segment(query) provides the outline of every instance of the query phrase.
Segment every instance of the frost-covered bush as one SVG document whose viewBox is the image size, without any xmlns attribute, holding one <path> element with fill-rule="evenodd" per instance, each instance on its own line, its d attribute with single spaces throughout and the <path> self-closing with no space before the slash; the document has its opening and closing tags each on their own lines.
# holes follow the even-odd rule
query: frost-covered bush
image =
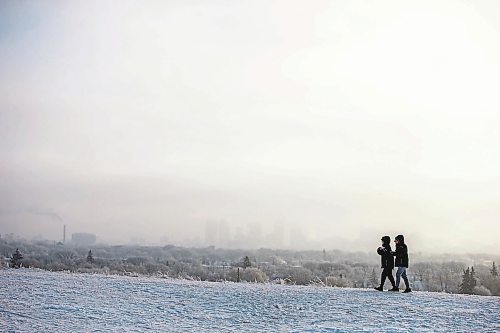
<svg viewBox="0 0 500 333">
<path fill-rule="evenodd" d="M 149 262 L 144 265 L 145 267 L 146 272 L 151 275 L 154 274 L 162 273 L 162 269 L 164 271 L 165 266 L 163 265 Z"/>
<path fill-rule="evenodd" d="M 345 278 L 341 278 L 336 276 L 330 276 L 325 279 L 326 283 L 327 286 L 342 287 L 351 287 L 352 285 L 351 281 Z"/>
<path fill-rule="evenodd" d="M 301 267 L 291 267 L 288 271 L 288 277 L 287 277 L 292 283 L 301 285 L 305 285 L 309 284 L 312 280 L 313 279 L 313 275 L 311 271 L 305 268 Z"/>
<path fill-rule="evenodd" d="M 486 296 L 490 296 L 492 295 L 490 291 L 490 290 L 485 287 L 481 285 L 482 286 L 478 286 L 474 287 L 473 292 L 473 294 L 477 295 Z"/>
<path fill-rule="evenodd" d="M 196 265 L 185 265 L 185 275 L 193 277 L 195 277 L 199 280 L 206 281 L 208 278 L 208 269 L 204 266 L 198 264 Z"/>
<path fill-rule="evenodd" d="M 259 269 L 250 267 L 244 269 L 239 267 L 239 280 L 247 282 L 257 282 L 262 283 L 268 281 L 268 277 L 264 272 Z M 236 282 L 238 281 L 238 268 L 231 268 L 226 275 L 226 279 L 229 281 Z"/>
<path fill-rule="evenodd" d="M 138 266 L 143 265 L 150 262 L 150 258 L 144 257 L 130 257 L 125 260 L 127 264 Z"/>
<path fill-rule="evenodd" d="M 24 258 L 22 262 L 24 267 L 37 268 L 43 268 L 43 266 L 37 259 L 31 258 L 26 258 L 25 260 Z"/>
<path fill-rule="evenodd" d="M 177 276 L 183 278 L 187 275 L 187 271 L 189 267 L 189 265 L 182 262 L 176 262 L 170 267 L 170 271 L 172 272 L 174 276 Z"/>
<path fill-rule="evenodd" d="M 262 283 L 268 281 L 266 274 L 259 269 L 251 267 L 247 267 L 249 268 L 244 269 L 240 277 L 242 281 L 253 282 L 257 282 Z"/>
<path fill-rule="evenodd" d="M 66 265 L 60 262 L 51 262 L 53 263 L 49 263 L 46 267 L 47 270 L 52 271 L 64 271 L 69 270 L 69 267 Z"/>
<path fill-rule="evenodd" d="M 492 295 L 500 296 L 500 277 L 496 276 L 486 275 L 481 278 L 481 285 L 485 286 L 486 288 L 490 290 Z"/>
</svg>

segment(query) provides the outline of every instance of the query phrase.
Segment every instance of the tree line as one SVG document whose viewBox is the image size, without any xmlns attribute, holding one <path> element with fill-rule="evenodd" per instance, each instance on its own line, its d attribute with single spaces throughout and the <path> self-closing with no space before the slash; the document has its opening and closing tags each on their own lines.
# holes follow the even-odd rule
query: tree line
<svg viewBox="0 0 500 333">
<path fill-rule="evenodd" d="M 379 259 L 377 254 L 360 252 L 352 253 L 336 250 L 330 251 L 300 251 L 267 249 L 249 250 L 220 249 L 215 247 L 195 248 L 187 248 L 170 245 L 164 246 L 116 246 L 98 245 L 88 248 L 57 244 L 46 241 L 0 240 L 0 253 L 5 257 L 3 267 L 30 267 L 53 271 L 130 275 L 142 275 L 210 281 L 240 281 L 253 282 L 364 288 L 370 288 L 378 285 L 380 277 Z M 412 257 L 416 259 L 410 266 L 408 276 L 413 289 L 426 291 L 500 296 L 500 279 L 495 261 L 487 256 L 477 256 L 472 259 L 476 262 L 472 267 L 460 260 L 445 260 L 439 258 L 435 261 L 415 253 Z"/>
</svg>

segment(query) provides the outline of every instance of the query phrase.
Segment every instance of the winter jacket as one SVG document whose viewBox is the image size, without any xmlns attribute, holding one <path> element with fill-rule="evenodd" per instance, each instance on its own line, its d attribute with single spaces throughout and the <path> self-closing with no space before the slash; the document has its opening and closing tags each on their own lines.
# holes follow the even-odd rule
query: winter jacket
<svg viewBox="0 0 500 333">
<path fill-rule="evenodd" d="M 408 250 L 406 244 L 402 243 L 396 245 L 396 250 L 397 251 L 393 252 L 395 256 L 395 266 L 398 267 L 404 267 L 408 268 L 409 266 Z"/>
<path fill-rule="evenodd" d="M 394 268 L 394 258 L 391 252 L 392 252 L 390 244 L 388 244 L 384 243 L 382 246 L 377 249 L 377 253 L 381 256 L 381 268 L 392 269 Z"/>
</svg>

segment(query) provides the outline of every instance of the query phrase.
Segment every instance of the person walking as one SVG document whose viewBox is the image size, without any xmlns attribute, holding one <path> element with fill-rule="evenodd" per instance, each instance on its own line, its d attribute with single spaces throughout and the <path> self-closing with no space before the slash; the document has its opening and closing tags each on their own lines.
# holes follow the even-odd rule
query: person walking
<svg viewBox="0 0 500 333">
<path fill-rule="evenodd" d="M 394 240 L 396 249 L 393 253 L 395 257 L 395 266 L 397 267 L 396 278 L 396 286 L 399 290 L 400 281 L 402 276 L 406 289 L 402 292 L 407 293 L 412 291 L 407 277 L 406 271 L 409 265 L 408 249 L 404 239 L 404 235 L 397 235 Z"/>
<path fill-rule="evenodd" d="M 381 275 L 381 282 L 379 287 L 373 288 L 379 291 L 383 291 L 383 288 L 386 278 L 388 278 L 392 285 L 392 289 L 388 291 L 400 291 L 396 286 L 392 272 L 394 267 L 394 259 L 392 251 L 390 244 L 390 240 L 391 241 L 389 236 L 385 236 L 381 238 L 382 244 L 377 250 L 377 252 L 381 257 L 381 268 L 383 269 Z"/>
</svg>

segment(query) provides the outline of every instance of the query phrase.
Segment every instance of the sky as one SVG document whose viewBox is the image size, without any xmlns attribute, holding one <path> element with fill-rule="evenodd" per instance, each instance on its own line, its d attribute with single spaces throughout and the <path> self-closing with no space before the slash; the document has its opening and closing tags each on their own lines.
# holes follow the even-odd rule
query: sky
<svg viewBox="0 0 500 333">
<path fill-rule="evenodd" d="M 382 236 L 404 234 L 411 251 L 500 253 L 500 58 L 500 4 L 496 1 L 273 1 L 187 0 L 157 1 L 0 1 L 0 235 L 11 233 L 27 238 L 62 239 L 63 224 L 68 233 L 87 232 L 96 234 L 100 242 L 253 248 L 338 249 L 349 251 L 375 250 Z"/>
</svg>

